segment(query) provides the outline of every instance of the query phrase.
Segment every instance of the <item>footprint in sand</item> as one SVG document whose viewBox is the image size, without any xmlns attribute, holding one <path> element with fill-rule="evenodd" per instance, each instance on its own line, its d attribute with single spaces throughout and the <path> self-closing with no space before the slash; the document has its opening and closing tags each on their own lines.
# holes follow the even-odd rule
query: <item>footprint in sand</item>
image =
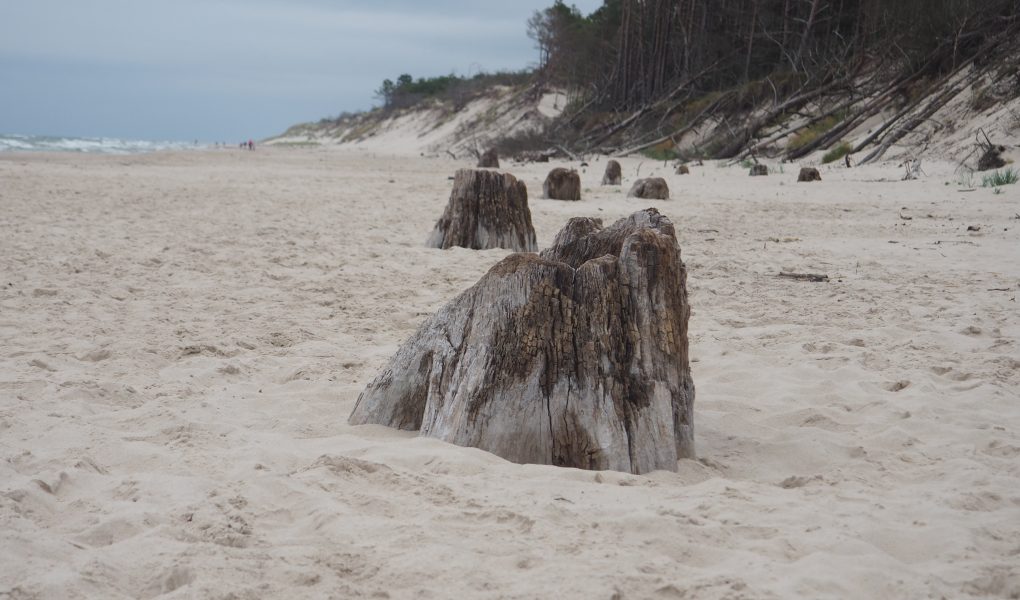
<svg viewBox="0 0 1020 600">
<path fill-rule="evenodd" d="M 907 380 L 903 380 L 889 383 L 884 386 L 887 391 L 892 392 L 899 392 L 905 389 L 911 385 L 911 382 Z"/>
<path fill-rule="evenodd" d="M 192 571 L 182 566 L 175 566 L 169 571 L 159 575 L 149 586 L 145 595 L 147 597 L 153 598 L 172 593 L 177 590 L 190 584 L 196 579 Z"/>
</svg>

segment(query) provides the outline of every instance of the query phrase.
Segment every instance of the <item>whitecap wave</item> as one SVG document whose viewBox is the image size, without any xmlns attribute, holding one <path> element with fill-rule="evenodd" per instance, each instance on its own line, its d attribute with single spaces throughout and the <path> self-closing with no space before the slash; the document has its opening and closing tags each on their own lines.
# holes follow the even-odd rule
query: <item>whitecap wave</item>
<svg viewBox="0 0 1020 600">
<path fill-rule="evenodd" d="M 41 151 L 75 152 L 113 154 L 130 154 L 169 150 L 207 149 L 208 145 L 191 142 L 169 141 L 129 140 L 115 138 L 89 138 L 23 135 L 19 134 L 0 134 L 0 152 L 9 151 L 19 151 L 24 152 Z"/>
</svg>

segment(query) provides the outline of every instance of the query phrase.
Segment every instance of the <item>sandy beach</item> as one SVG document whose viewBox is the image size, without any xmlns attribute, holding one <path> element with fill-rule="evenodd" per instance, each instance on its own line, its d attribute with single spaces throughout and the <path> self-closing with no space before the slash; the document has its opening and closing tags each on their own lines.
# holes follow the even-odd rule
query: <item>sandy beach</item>
<svg viewBox="0 0 1020 600">
<path fill-rule="evenodd" d="M 738 166 L 697 165 L 687 177 L 649 159 L 624 159 L 624 189 L 600 186 L 605 157 L 582 170 L 583 201 L 574 203 L 539 199 L 547 169 L 578 163 L 503 165 L 527 184 L 539 246 L 544 248 L 570 216 L 616 219 L 652 205 L 674 220 L 689 272 L 697 459 L 645 476 L 513 464 L 489 454 L 375 426 L 351 427 L 346 422 L 360 391 L 421 322 L 507 255 L 507 251 L 431 250 L 423 245 L 447 201 L 454 171 L 471 163 L 443 158 L 395 157 L 321 148 L 267 148 L 132 155 L 0 154 L 0 598 L 517 598 L 640 599 L 937 598 L 1020 598 L 1020 186 L 966 191 L 951 163 L 924 162 L 925 177 L 904 183 L 899 164 L 821 169 L 822 183 L 798 184 L 795 164 L 760 179 Z M 624 194 L 638 174 L 666 176 L 674 197 L 666 202 L 629 199 Z M 780 271 L 827 274 L 827 284 L 778 278 Z"/>
</svg>

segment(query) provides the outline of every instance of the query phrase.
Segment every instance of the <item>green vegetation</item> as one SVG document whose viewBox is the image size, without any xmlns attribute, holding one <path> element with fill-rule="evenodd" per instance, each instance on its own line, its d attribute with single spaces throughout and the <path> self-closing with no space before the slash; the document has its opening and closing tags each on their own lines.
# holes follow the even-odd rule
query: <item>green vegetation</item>
<svg viewBox="0 0 1020 600">
<path fill-rule="evenodd" d="M 851 145 L 845 142 L 842 142 L 827 152 L 823 157 L 822 161 L 826 164 L 836 161 L 851 153 L 853 149 Z"/>
<path fill-rule="evenodd" d="M 285 141 L 283 142 L 275 142 L 274 145 L 281 147 L 293 147 L 297 148 L 308 147 L 316 147 L 322 145 L 316 141 Z"/>
<path fill-rule="evenodd" d="M 533 76 L 529 71 L 512 72 L 479 73 L 469 78 L 452 74 L 441 76 L 415 79 L 409 74 L 401 74 L 395 82 L 389 79 L 384 80 L 381 86 L 376 92 L 376 97 L 383 101 L 383 109 L 390 110 L 410 107 L 428 99 L 435 99 L 446 102 L 451 102 L 458 108 L 494 86 L 515 86 L 529 83 Z"/>
<path fill-rule="evenodd" d="M 1001 171 L 997 170 L 990 174 L 982 176 L 982 187 L 991 187 L 996 188 L 1002 186 L 1016 184 L 1020 179 L 1020 175 L 1012 167 Z"/>
<path fill-rule="evenodd" d="M 788 145 L 788 150 L 797 150 L 815 141 L 845 119 L 845 112 L 840 112 L 829 116 L 800 131 L 793 137 Z"/>
<path fill-rule="evenodd" d="M 644 156 L 654 160 L 665 161 L 680 159 L 680 155 L 671 141 L 666 141 L 646 149 L 641 152 Z"/>
</svg>

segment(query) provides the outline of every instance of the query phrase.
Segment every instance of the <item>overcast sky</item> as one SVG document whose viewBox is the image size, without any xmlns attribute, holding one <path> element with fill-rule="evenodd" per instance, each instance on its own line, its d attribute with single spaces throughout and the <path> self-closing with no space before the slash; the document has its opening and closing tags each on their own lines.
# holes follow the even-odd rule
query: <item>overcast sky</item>
<svg viewBox="0 0 1020 600">
<path fill-rule="evenodd" d="M 552 0 L 332 0 L 0 0 L 0 133 L 119 137 L 141 139 L 232 141 L 276 135 L 292 124 L 373 106 L 373 92 L 383 80 L 407 72 L 417 77 L 447 74 L 471 75 L 480 70 L 520 69 L 533 64 L 538 56 L 526 34 L 526 21 L 534 11 L 552 4 Z M 602 4 L 600 0 L 578 0 L 574 2 L 586 15 Z"/>
</svg>

